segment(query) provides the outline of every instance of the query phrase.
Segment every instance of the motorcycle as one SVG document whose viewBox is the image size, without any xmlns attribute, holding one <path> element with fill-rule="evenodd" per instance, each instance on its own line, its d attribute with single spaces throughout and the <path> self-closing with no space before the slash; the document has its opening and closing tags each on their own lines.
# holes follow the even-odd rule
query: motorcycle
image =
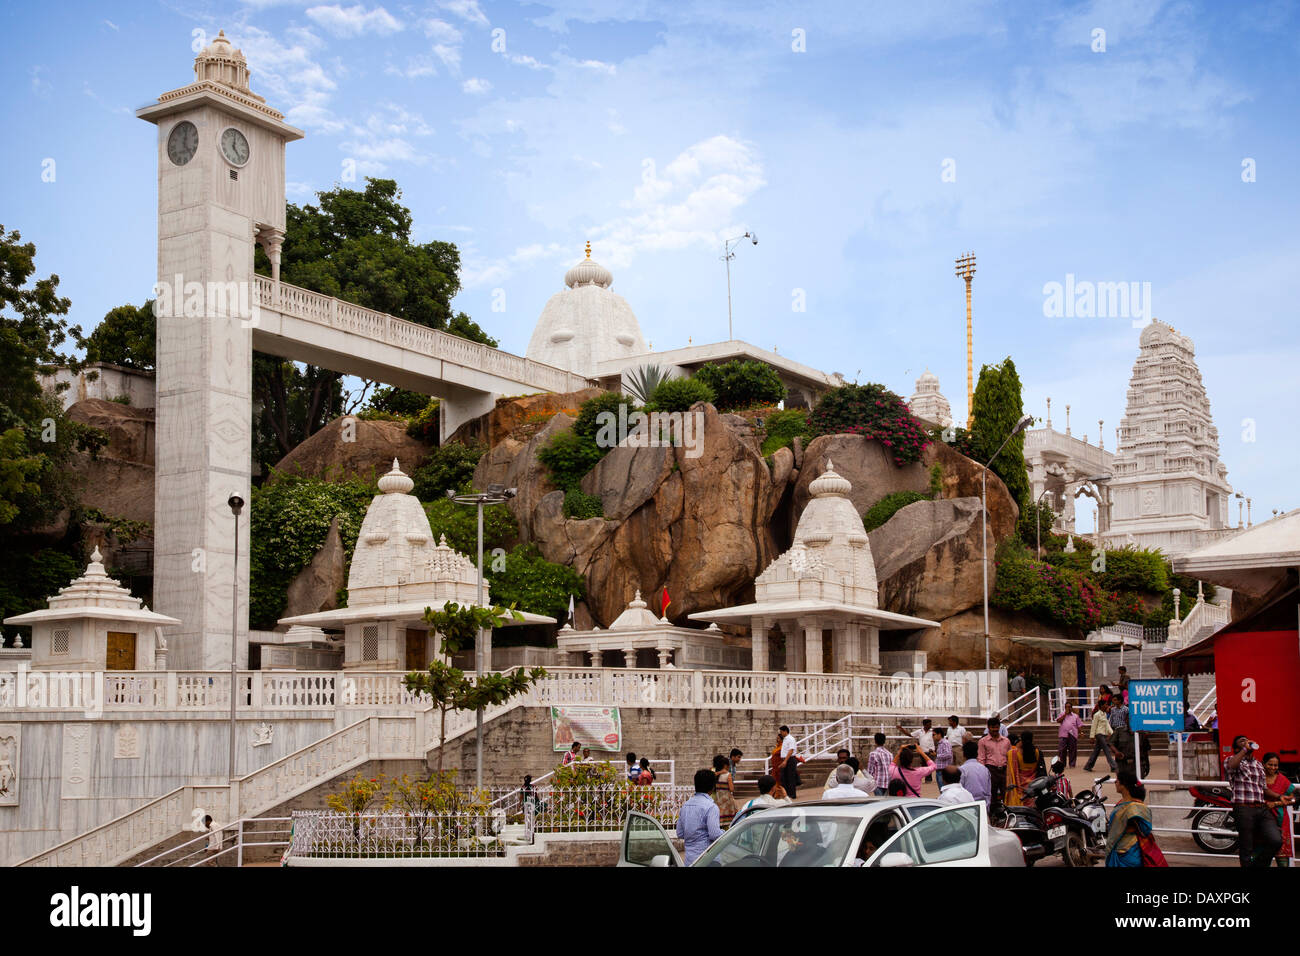
<svg viewBox="0 0 1300 956">
<path fill-rule="evenodd" d="M 1231 789 L 1225 786 L 1207 787 L 1192 786 L 1189 791 L 1194 801 L 1192 809 L 1185 819 L 1191 819 L 1192 836 L 1195 843 L 1205 852 L 1219 854 L 1235 854 L 1237 850 L 1236 824 L 1231 801 Z M 1231 831 L 1231 833 L 1215 833 L 1220 830 Z"/>
<path fill-rule="evenodd" d="M 991 821 L 994 825 L 1013 832 L 1020 841 L 1024 853 L 1026 866 L 1032 866 L 1039 860 L 1053 852 L 1048 836 L 1042 813 L 1032 806 L 1007 806 L 997 801 L 991 808 Z"/>
<path fill-rule="evenodd" d="M 1092 788 L 1069 800 L 1056 791 L 1057 775 L 1049 775 L 1034 781 L 1026 789 L 1026 793 L 1034 797 L 1036 807 L 1042 814 L 1053 851 L 1059 851 L 1065 864 L 1072 867 L 1089 867 L 1097 862 L 1105 845 L 1106 831 L 1106 817 L 1104 799 L 1101 794 L 1101 786 L 1110 779 L 1108 775 L 1094 779 Z"/>
</svg>

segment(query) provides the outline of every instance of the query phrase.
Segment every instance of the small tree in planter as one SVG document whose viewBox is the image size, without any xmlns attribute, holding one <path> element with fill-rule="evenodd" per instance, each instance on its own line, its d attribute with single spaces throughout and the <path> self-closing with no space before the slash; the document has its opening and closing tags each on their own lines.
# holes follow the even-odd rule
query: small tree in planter
<svg viewBox="0 0 1300 956">
<path fill-rule="evenodd" d="M 354 841 L 359 842 L 359 833 L 361 816 L 375 801 L 383 788 L 383 774 L 373 778 L 366 778 L 359 773 L 346 782 L 340 792 L 329 795 L 326 800 L 328 808 L 346 814 L 351 818 Z"/>
<path fill-rule="evenodd" d="M 526 691 L 536 681 L 547 675 L 543 668 L 519 669 L 508 673 L 485 674 L 476 679 L 463 671 L 440 660 L 433 660 L 426 671 L 408 673 L 403 681 L 408 691 L 428 695 L 440 713 L 440 741 L 436 775 L 442 779 L 446 734 L 446 718 L 449 711 L 472 710 L 502 703 Z M 480 632 L 503 626 L 508 618 L 521 621 L 523 616 L 512 608 L 464 606 L 448 601 L 440 612 L 427 607 L 423 618 L 442 639 L 440 655 L 450 656 L 473 644 Z"/>
</svg>

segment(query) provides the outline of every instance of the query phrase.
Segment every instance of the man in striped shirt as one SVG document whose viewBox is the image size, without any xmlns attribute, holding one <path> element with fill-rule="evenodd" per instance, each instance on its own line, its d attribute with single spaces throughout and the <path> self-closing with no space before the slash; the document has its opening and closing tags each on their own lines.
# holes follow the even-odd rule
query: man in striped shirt
<svg viewBox="0 0 1300 956">
<path fill-rule="evenodd" d="M 874 794 L 878 796 L 886 795 L 889 781 L 889 774 L 893 761 L 893 755 L 886 746 L 886 735 L 879 732 L 874 735 L 875 748 L 869 755 L 867 765 L 867 775 L 873 780 L 875 788 Z"/>
</svg>

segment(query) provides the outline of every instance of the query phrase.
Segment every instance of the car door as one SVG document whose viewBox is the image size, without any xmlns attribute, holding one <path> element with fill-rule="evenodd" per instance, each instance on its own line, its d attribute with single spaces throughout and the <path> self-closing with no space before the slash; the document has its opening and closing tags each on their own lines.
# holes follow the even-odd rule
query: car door
<svg viewBox="0 0 1300 956">
<path fill-rule="evenodd" d="M 931 812 L 913 821 L 901 829 L 872 855 L 865 865 L 872 867 L 918 866 L 991 866 L 988 851 L 989 828 L 987 810 L 982 801 L 947 806 Z"/>
<path fill-rule="evenodd" d="M 619 866 L 656 867 L 660 866 L 681 867 L 683 862 L 666 832 L 652 817 L 638 811 L 629 811 L 623 829 Z"/>
</svg>

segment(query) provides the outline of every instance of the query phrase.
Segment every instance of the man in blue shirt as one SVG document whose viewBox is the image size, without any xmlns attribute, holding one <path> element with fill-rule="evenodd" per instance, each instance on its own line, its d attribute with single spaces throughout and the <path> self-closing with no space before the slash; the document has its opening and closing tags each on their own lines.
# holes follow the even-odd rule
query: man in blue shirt
<svg viewBox="0 0 1300 956">
<path fill-rule="evenodd" d="M 988 770 L 978 759 L 978 745 L 973 741 L 963 743 L 964 762 L 960 766 L 960 783 L 977 801 L 981 800 L 991 807 L 991 780 Z"/>
<path fill-rule="evenodd" d="M 1107 715 L 1113 729 L 1112 742 L 1118 758 L 1121 763 L 1128 762 L 1135 773 L 1133 746 L 1134 740 L 1133 735 L 1128 725 L 1129 709 L 1124 702 L 1123 697 L 1117 694 L 1111 701 L 1111 706 Z"/>
<path fill-rule="evenodd" d="M 684 863 L 689 866 L 707 849 L 710 844 L 721 836 L 719 809 L 711 796 L 717 785 L 717 778 L 712 770 L 702 769 L 695 772 L 694 781 L 695 794 L 682 806 L 676 828 L 676 833 L 684 842 Z"/>
</svg>

